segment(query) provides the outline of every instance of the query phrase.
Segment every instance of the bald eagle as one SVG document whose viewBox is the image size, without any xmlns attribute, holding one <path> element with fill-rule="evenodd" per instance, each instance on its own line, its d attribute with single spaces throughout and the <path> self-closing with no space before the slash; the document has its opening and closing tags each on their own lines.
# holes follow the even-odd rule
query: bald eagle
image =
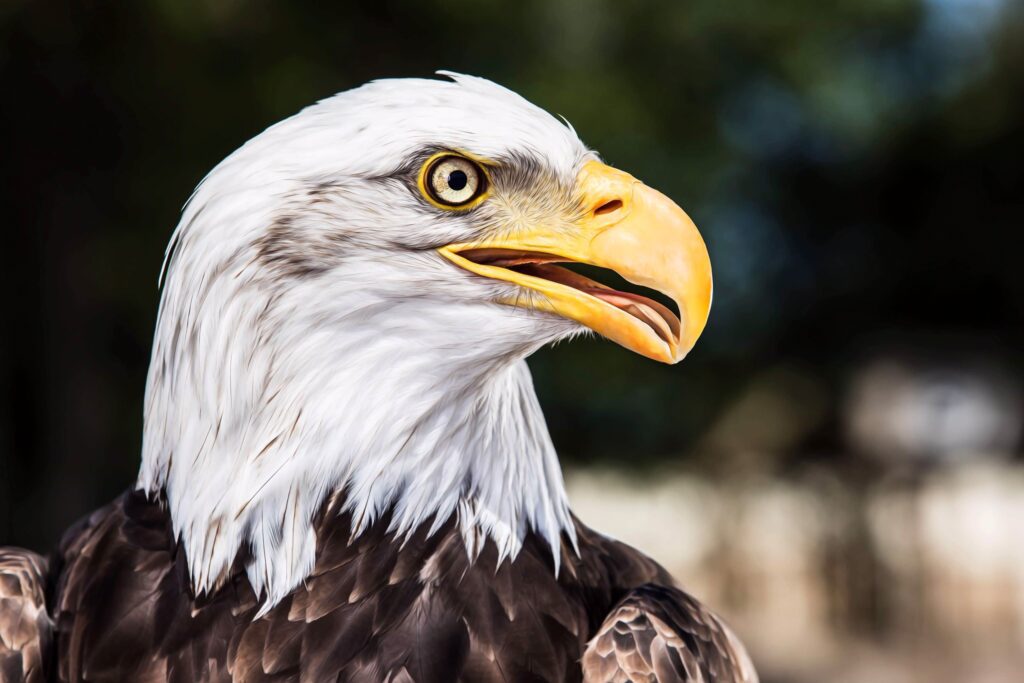
<svg viewBox="0 0 1024 683">
<path fill-rule="evenodd" d="M 377 81 L 319 102 L 253 138 L 215 167 L 192 194 L 168 247 L 145 402 L 142 462 L 136 486 L 72 527 L 48 559 L 22 549 L 0 548 L 0 681 L 387 681 L 396 683 L 456 681 L 756 681 L 756 674 L 733 632 L 648 557 L 583 525 L 570 511 L 558 461 L 524 359 L 544 345 L 590 330 L 650 359 L 675 364 L 691 349 L 708 319 L 712 290 L 710 263 L 703 241 L 689 217 L 667 197 L 600 161 L 570 127 L 512 92 L 484 79 L 442 72 L 444 78 Z M 679 309 L 605 286 L 558 263 L 591 264 L 669 296 Z"/>
</svg>

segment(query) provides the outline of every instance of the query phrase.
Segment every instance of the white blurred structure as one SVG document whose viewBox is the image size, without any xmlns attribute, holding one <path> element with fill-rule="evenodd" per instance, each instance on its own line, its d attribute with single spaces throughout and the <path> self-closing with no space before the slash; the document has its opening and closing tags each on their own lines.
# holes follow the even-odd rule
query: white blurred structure
<svg viewBox="0 0 1024 683">
<path fill-rule="evenodd" d="M 852 494 L 834 478 L 814 474 L 789 482 L 767 479 L 725 484 L 681 474 L 638 480 L 605 472 L 569 472 L 569 492 L 575 510 L 584 521 L 651 554 L 673 572 L 686 588 L 729 618 L 751 648 L 765 681 L 883 683 L 1005 682 L 1021 680 L 1024 667 L 1024 467 L 983 461 L 936 472 L 911 482 L 884 482 L 864 495 Z"/>
<path fill-rule="evenodd" d="M 941 360 L 901 359 L 899 354 L 874 360 L 856 374 L 844 411 L 848 436 L 852 445 L 860 451 L 883 460 L 957 460 L 981 455 L 1002 456 L 1011 454 L 1020 441 L 1024 414 L 1020 387 L 1012 375 L 997 366 L 972 359 L 945 358 Z"/>
<path fill-rule="evenodd" d="M 1024 397 L 1019 376 L 998 354 L 929 349 L 917 344 L 884 345 L 853 369 L 843 400 L 837 402 L 820 374 L 790 363 L 768 368 L 740 390 L 699 442 L 696 451 L 711 455 L 704 473 L 660 472 L 643 479 L 594 470 L 567 473 L 573 510 L 588 524 L 638 547 L 662 562 L 691 592 L 729 619 L 750 647 L 766 683 L 1005 683 L 1024 680 L 1024 468 L 1018 457 L 1024 425 Z M 794 457 L 828 428 L 838 433 L 841 458 Z"/>
</svg>

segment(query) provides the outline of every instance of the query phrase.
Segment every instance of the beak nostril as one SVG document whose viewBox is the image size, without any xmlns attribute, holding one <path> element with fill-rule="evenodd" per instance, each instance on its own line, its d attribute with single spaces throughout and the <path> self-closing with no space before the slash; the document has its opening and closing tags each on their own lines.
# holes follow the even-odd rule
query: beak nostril
<svg viewBox="0 0 1024 683">
<path fill-rule="evenodd" d="M 612 199 L 598 206 L 594 211 L 594 215 L 603 215 L 612 213 L 622 208 L 623 202 L 618 199 Z"/>
<path fill-rule="evenodd" d="M 606 214 L 613 213 L 623 208 L 623 200 L 609 200 L 594 210 L 594 216 L 602 216 Z"/>
</svg>

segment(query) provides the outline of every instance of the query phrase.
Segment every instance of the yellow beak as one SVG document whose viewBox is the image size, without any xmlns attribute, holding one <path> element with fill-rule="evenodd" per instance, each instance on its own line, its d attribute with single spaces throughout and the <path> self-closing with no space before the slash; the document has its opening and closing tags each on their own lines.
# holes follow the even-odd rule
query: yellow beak
<svg viewBox="0 0 1024 683">
<path fill-rule="evenodd" d="M 665 363 L 676 363 L 687 355 L 704 328 L 710 310 L 712 295 L 711 263 L 702 238 L 688 215 L 667 197 L 641 183 L 631 175 L 593 160 L 581 169 L 576 182 L 586 213 L 569 228 L 536 227 L 494 240 L 445 246 L 439 252 L 460 267 L 481 276 L 514 283 L 542 296 L 525 297 L 530 307 L 572 319 L 637 353 Z M 626 292 L 619 292 L 571 271 L 551 264 L 566 261 L 583 263 L 611 269 L 630 282 L 651 288 L 671 298 L 678 305 L 679 316 L 651 299 Z M 515 299 L 503 303 L 516 305 Z"/>
</svg>

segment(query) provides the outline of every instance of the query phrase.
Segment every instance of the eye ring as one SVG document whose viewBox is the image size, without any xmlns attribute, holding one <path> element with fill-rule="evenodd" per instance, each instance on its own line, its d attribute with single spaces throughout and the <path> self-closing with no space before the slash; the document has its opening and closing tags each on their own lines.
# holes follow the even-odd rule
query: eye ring
<svg viewBox="0 0 1024 683">
<path fill-rule="evenodd" d="M 424 163 L 419 178 L 419 187 L 424 196 L 434 205 L 447 210 L 465 210 L 473 207 L 484 198 L 489 184 L 486 172 L 478 162 L 461 155 L 448 152 L 443 152 L 433 156 Z"/>
</svg>

